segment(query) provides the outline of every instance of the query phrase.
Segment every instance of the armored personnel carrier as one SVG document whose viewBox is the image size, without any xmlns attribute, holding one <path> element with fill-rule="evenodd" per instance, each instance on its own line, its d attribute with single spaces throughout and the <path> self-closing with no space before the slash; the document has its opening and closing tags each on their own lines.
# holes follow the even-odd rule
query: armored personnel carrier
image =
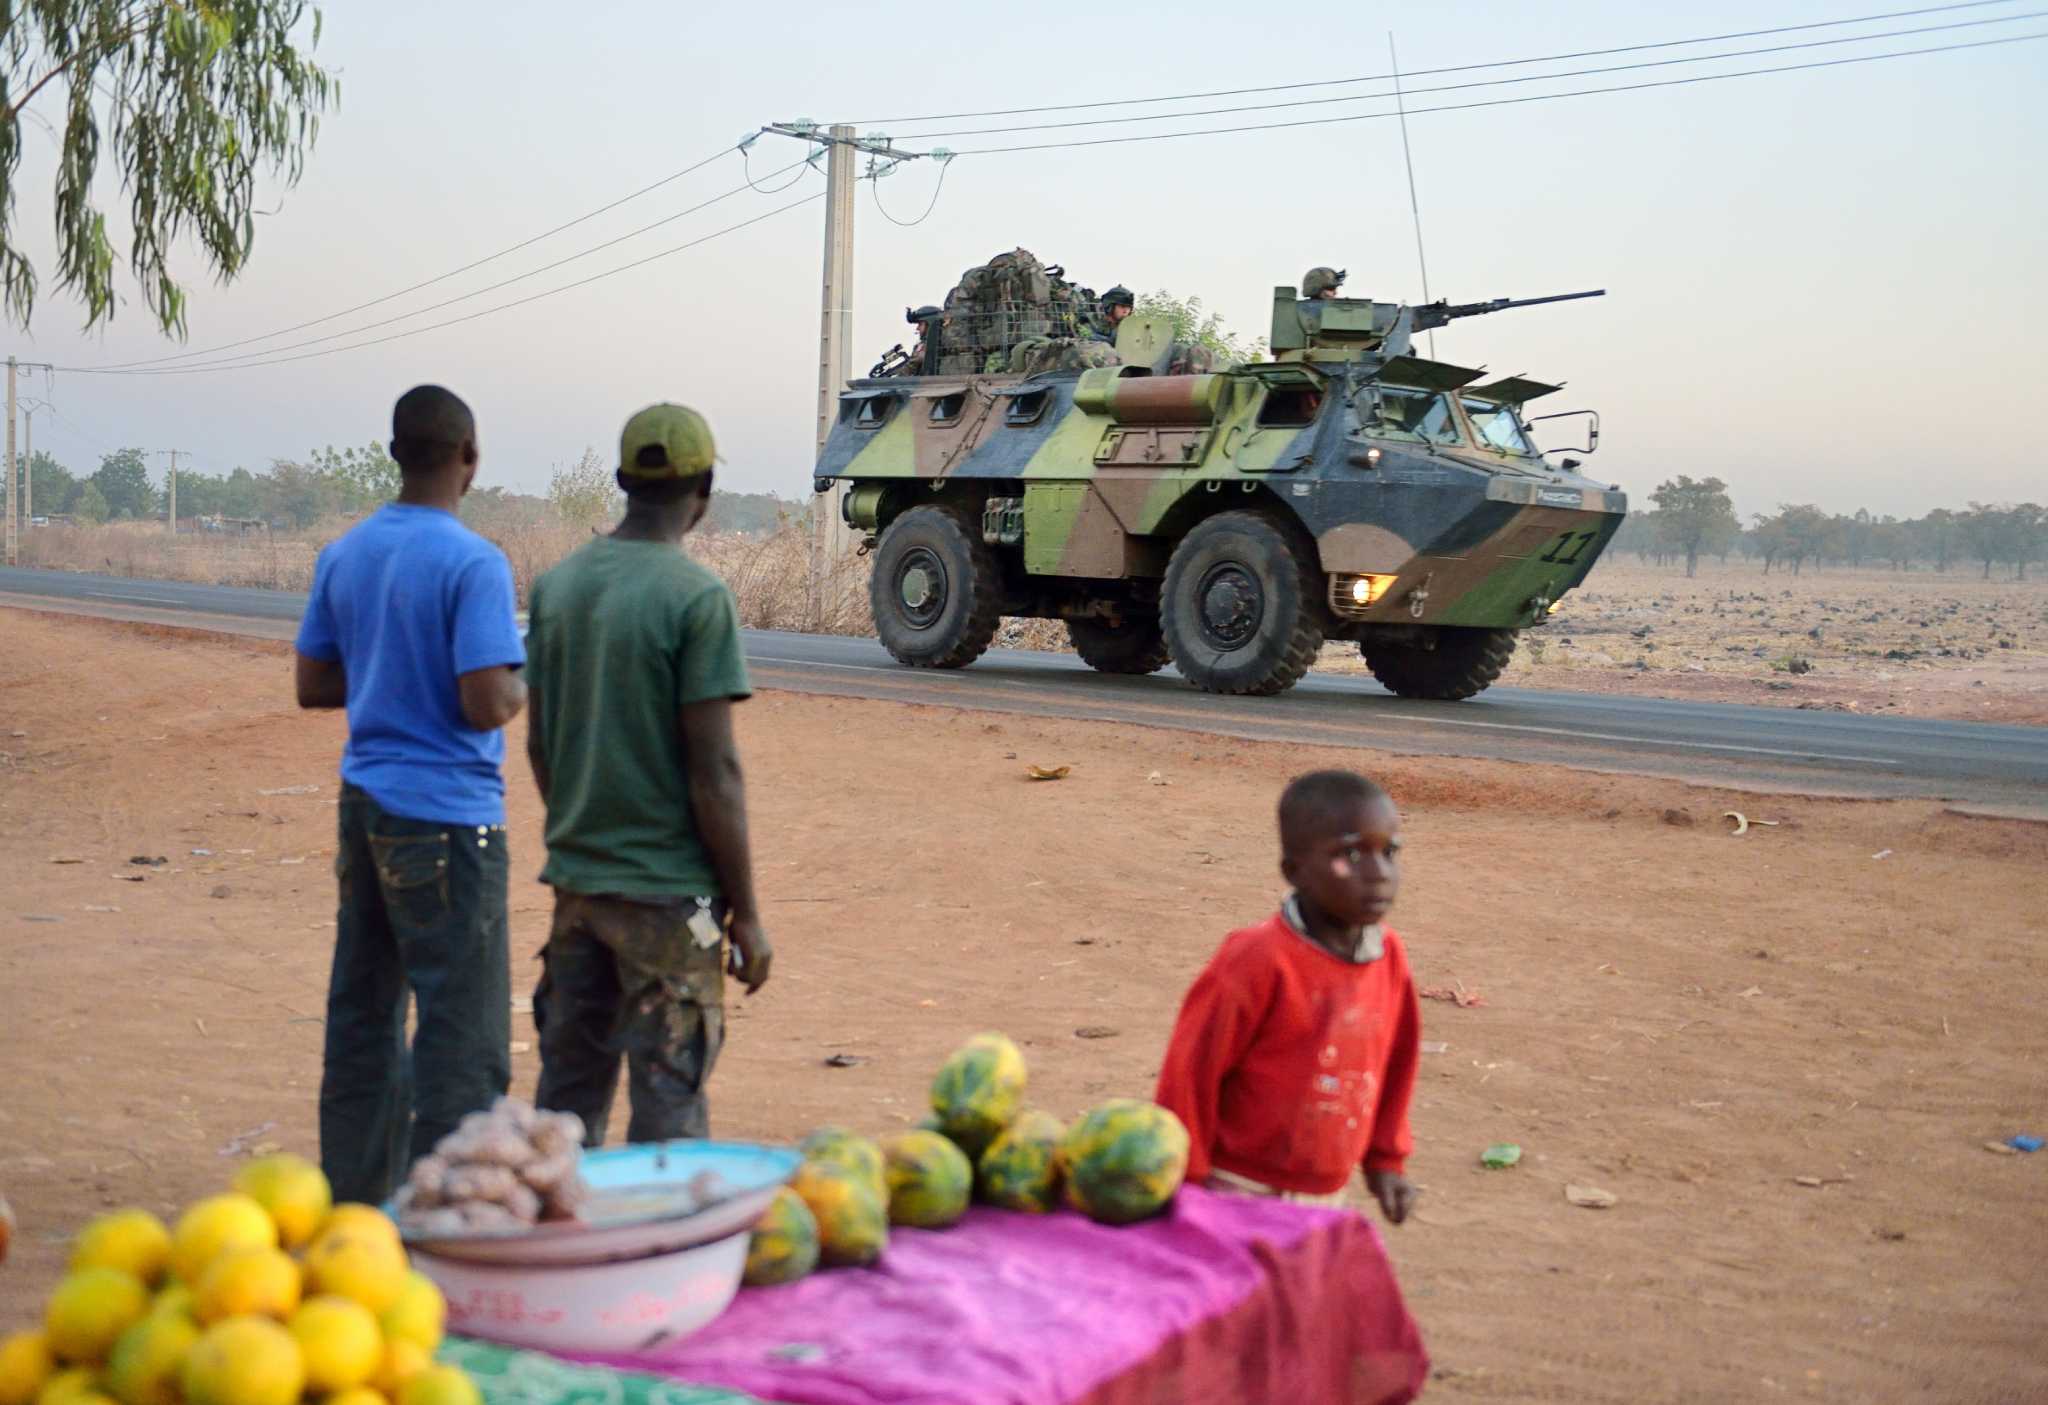
<svg viewBox="0 0 2048 1405">
<path fill-rule="evenodd" d="M 1003 615 L 1063 619 L 1078 656 L 1102 672 L 1144 675 L 1171 663 L 1194 686 L 1214 693 L 1276 695 L 1302 678 L 1327 640 L 1356 642 L 1376 679 L 1401 697 L 1450 700 L 1474 696 L 1500 676 L 1523 629 L 1540 624 L 1594 564 L 1626 513 L 1625 495 L 1579 474 L 1577 458 L 1551 463 L 1532 441 L 1524 408 L 1560 387 L 1420 357 L 1415 334 L 1466 317 L 1599 293 L 1459 305 L 1300 298 L 1292 286 L 1274 289 L 1270 360 L 1202 372 L 1160 317 L 1126 317 L 1114 345 L 1044 334 L 1042 309 L 1004 308 L 991 332 L 988 312 L 950 305 L 910 314 L 925 334 L 918 355 L 900 353 L 846 389 L 815 472 L 819 493 L 846 484 L 841 511 L 872 553 L 871 606 L 879 639 L 905 665 L 958 669 L 985 652 Z M 1029 326 L 1029 346 L 980 345 Z M 1598 414 L 1587 415 L 1585 454 L 1598 444 Z"/>
</svg>

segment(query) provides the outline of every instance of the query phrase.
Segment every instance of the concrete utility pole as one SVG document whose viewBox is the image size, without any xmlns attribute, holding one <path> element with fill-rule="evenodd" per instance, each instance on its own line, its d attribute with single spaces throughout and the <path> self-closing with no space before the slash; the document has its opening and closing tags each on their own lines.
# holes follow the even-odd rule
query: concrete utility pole
<svg viewBox="0 0 2048 1405">
<path fill-rule="evenodd" d="M 17 359 L 10 355 L 7 361 L 6 490 L 4 544 L 5 563 L 11 567 L 18 564 L 18 529 L 16 495 L 15 413 L 16 405 Z"/>
<path fill-rule="evenodd" d="M 9 567 L 18 564 L 19 540 L 19 518 L 17 498 L 17 479 L 19 471 L 15 440 L 17 401 L 17 374 L 20 369 L 55 369 L 47 363 L 22 363 L 10 355 L 7 359 L 6 416 L 6 467 L 4 553 L 5 562 Z"/>
<path fill-rule="evenodd" d="M 46 402 L 32 401 L 25 402 L 22 412 L 24 428 L 24 442 L 22 454 L 21 488 L 22 498 L 20 517 L 24 525 L 33 522 L 32 490 L 33 442 L 32 436 L 33 416 L 38 409 L 46 407 Z"/>
<path fill-rule="evenodd" d="M 854 189 L 853 127 L 839 124 L 831 127 L 827 161 L 816 447 L 820 453 L 836 415 L 838 392 L 851 378 L 851 326 Z M 851 548 L 851 534 L 843 516 L 844 487 L 840 486 L 829 493 L 813 496 L 812 564 L 813 626 L 821 624 L 829 604 L 827 594 L 837 565 Z"/>
<path fill-rule="evenodd" d="M 180 453 L 187 453 L 189 458 L 189 452 L 175 449 L 152 451 L 168 455 L 169 463 L 167 478 L 167 496 L 168 534 L 175 538 L 177 531 L 177 460 Z"/>
<path fill-rule="evenodd" d="M 814 122 L 774 123 L 762 130 L 823 146 L 827 155 L 816 449 L 821 452 L 837 415 L 839 393 L 851 379 L 854 188 L 857 179 L 874 179 L 906 161 L 928 156 L 944 162 L 952 154 L 941 149 L 926 153 L 903 151 L 892 146 L 884 135 L 858 136 L 852 126 L 841 124 L 822 129 Z M 842 514 L 843 487 L 814 497 L 810 549 L 809 614 L 812 627 L 820 626 L 828 610 L 828 587 L 834 569 L 854 546 L 853 535 Z M 856 172 L 855 161 L 863 153 L 869 158 L 865 171 Z"/>
<path fill-rule="evenodd" d="M 817 410 L 817 446 L 821 451 L 836 412 L 838 391 L 851 377 L 850 325 L 852 292 L 854 161 L 851 143 L 855 134 L 851 126 L 835 125 L 828 132 L 826 210 L 821 299 L 821 328 L 819 394 Z"/>
</svg>

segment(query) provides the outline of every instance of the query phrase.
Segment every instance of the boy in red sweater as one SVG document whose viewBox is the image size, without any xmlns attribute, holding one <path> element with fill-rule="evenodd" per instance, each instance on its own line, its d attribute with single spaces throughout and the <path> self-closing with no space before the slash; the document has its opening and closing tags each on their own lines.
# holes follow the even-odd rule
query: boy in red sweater
<svg viewBox="0 0 2048 1405">
<path fill-rule="evenodd" d="M 1389 1222 L 1403 1223 L 1417 1196 L 1402 1170 L 1412 1144 L 1407 1118 L 1419 1053 L 1420 1013 L 1402 942 L 1382 924 L 1399 889 L 1400 818 L 1389 796 L 1369 779 L 1343 770 L 1302 775 L 1286 788 L 1279 803 L 1281 870 L 1294 890 L 1274 917 L 1228 936 L 1186 995 L 1159 1078 L 1156 1100 L 1184 1121 L 1192 1139 L 1187 1179 L 1219 1189 L 1323 1202 L 1338 1201 L 1358 1166 Z"/>
</svg>

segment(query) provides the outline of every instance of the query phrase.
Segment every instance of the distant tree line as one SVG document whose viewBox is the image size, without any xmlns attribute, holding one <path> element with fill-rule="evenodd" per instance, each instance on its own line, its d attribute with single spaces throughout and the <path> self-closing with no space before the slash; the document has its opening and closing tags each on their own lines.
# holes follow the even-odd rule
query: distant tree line
<svg viewBox="0 0 2048 1405">
<path fill-rule="evenodd" d="M 1732 552 L 1761 565 L 1765 573 L 1782 568 L 1797 576 L 1804 567 L 1879 565 L 1899 571 L 1926 568 L 1945 573 L 1954 564 L 1980 565 L 1987 580 L 1997 565 L 2024 580 L 2028 566 L 2048 558 L 2048 509 L 2036 503 L 1970 503 L 1965 510 L 1937 509 L 1910 520 L 1858 510 L 1852 514 L 1829 514 L 1813 504 L 1781 504 L 1774 513 L 1756 513 L 1746 527 L 1736 513 L 1725 483 L 1718 478 L 1694 479 L 1682 475 L 1657 486 L 1649 510 L 1630 512 L 1609 550 L 1634 553 L 1644 563 L 1682 565 L 1693 576 L 1700 556 L 1712 556 L 1725 563 Z"/>
<path fill-rule="evenodd" d="M 260 473 L 241 467 L 220 475 L 180 467 L 177 478 L 177 509 L 181 522 L 212 517 L 262 522 L 278 531 L 304 531 L 323 521 L 359 516 L 396 497 L 400 484 L 400 469 L 379 443 L 354 448 L 321 447 L 301 459 L 278 459 Z M 41 450 L 23 465 L 33 498 L 17 497 L 17 504 L 39 517 L 63 516 L 80 523 L 164 520 L 169 509 L 167 488 L 151 482 L 144 450 L 126 447 L 106 454 L 91 475 L 80 476 Z M 497 487 L 477 488 L 465 502 L 465 516 L 473 522 L 538 520 L 551 514 L 596 525 L 616 516 L 619 499 L 610 467 L 588 450 L 577 464 L 555 471 L 547 497 L 513 493 Z M 763 534 L 800 519 L 803 506 L 768 494 L 717 492 L 705 524 L 708 530 Z"/>
<path fill-rule="evenodd" d="M 276 460 L 262 473 L 240 467 L 221 475 L 180 467 L 177 477 L 177 509 L 181 520 L 215 516 L 265 522 L 281 529 L 303 529 L 324 518 L 361 512 L 396 495 L 400 471 L 380 445 L 372 444 L 360 448 L 315 450 L 303 460 Z M 45 452 L 37 452 L 26 466 L 26 480 L 33 490 L 29 506 L 36 516 L 66 516 L 83 523 L 164 519 L 170 507 L 166 487 L 151 482 L 143 449 L 123 448 L 106 454 L 91 475 L 79 476 Z"/>
</svg>

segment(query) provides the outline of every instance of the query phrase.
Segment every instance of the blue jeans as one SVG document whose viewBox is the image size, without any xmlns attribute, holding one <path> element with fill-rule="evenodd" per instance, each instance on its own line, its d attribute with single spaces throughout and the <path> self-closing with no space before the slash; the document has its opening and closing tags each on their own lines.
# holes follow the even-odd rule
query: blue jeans
<svg viewBox="0 0 2048 1405">
<path fill-rule="evenodd" d="M 337 934 L 328 996 L 320 1106 L 321 1161 L 337 1200 L 380 1204 L 393 1193 L 413 1160 L 425 1154 L 467 1114 L 487 1107 L 510 1086 L 510 997 L 507 898 L 509 859 L 503 826 L 459 826 L 390 815 L 360 788 L 344 784 L 339 807 Z M 417 1030 L 408 1048 L 406 1018 L 409 998 L 417 1001 Z"/>
</svg>

